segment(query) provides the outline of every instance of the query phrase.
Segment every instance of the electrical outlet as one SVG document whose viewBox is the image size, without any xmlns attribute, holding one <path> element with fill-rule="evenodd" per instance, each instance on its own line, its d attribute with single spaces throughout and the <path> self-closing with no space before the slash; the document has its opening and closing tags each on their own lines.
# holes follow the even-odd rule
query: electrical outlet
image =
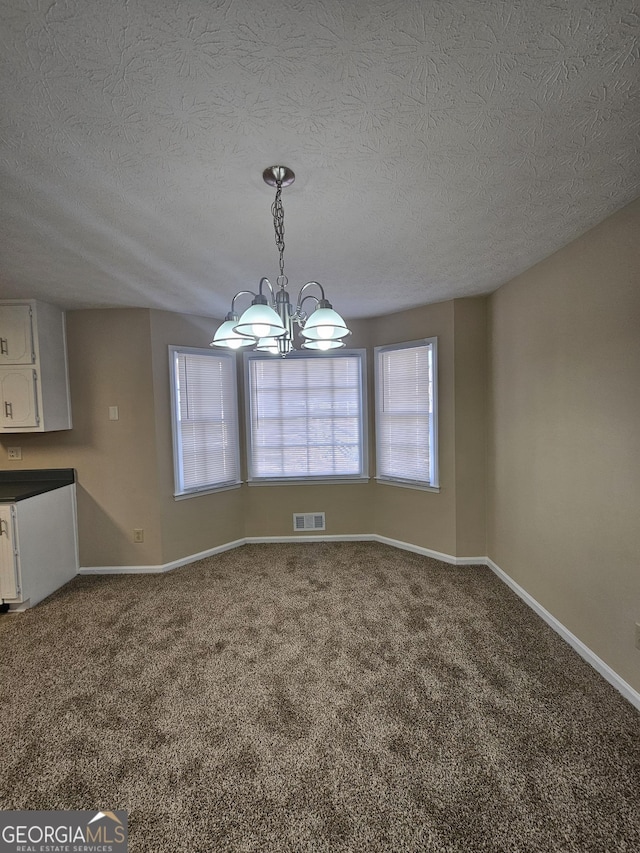
<svg viewBox="0 0 640 853">
<path fill-rule="evenodd" d="M 9 460 L 22 460 L 22 451 L 21 447 L 7 447 L 7 455 Z"/>
<path fill-rule="evenodd" d="M 144 543 L 144 529 L 133 529 L 133 543 Z"/>
<path fill-rule="evenodd" d="M 635 626 L 635 647 L 640 650 L 640 622 L 638 622 Z"/>
</svg>

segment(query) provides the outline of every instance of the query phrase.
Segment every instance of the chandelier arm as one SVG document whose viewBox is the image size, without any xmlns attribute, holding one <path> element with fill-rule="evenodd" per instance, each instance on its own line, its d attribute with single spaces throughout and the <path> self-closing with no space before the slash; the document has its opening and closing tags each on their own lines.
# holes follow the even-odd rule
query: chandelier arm
<svg viewBox="0 0 640 853">
<path fill-rule="evenodd" d="M 325 298 L 325 294 L 324 290 L 322 286 L 318 281 L 313 280 L 304 284 L 299 291 L 296 310 L 296 314 L 303 302 L 306 297 L 302 297 L 304 292 L 309 286 L 315 285 L 319 288 L 322 295 L 321 298 L 324 302 Z"/>
<path fill-rule="evenodd" d="M 243 290 L 238 292 L 233 296 L 231 304 L 231 313 L 235 313 L 235 302 L 237 298 L 243 295 L 249 295 L 255 297 L 256 294 L 252 291 L 247 290 Z"/>
<path fill-rule="evenodd" d="M 271 300 L 272 304 L 275 304 L 275 296 L 273 287 L 271 283 L 267 277 L 262 277 L 259 284 L 259 294 L 263 296 L 263 284 L 266 284 L 268 286 L 271 296 Z"/>
<path fill-rule="evenodd" d="M 320 303 L 318 297 L 313 294 L 308 294 L 302 298 L 297 305 L 294 311 L 291 312 L 291 320 L 302 328 L 310 315 L 303 309 L 304 302 L 308 299 L 316 300 L 316 309 Z"/>
</svg>

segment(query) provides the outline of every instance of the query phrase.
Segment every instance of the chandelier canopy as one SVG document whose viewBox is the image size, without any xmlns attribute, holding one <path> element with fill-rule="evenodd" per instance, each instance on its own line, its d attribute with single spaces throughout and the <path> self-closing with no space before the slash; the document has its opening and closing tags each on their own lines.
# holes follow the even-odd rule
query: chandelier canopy
<svg viewBox="0 0 640 853">
<path fill-rule="evenodd" d="M 259 351 L 285 356 L 295 348 L 294 343 L 295 326 L 299 327 L 303 340 L 302 347 L 314 351 L 325 351 L 345 346 L 343 338 L 351 334 L 344 321 L 326 298 L 322 284 L 312 279 L 301 287 L 294 308 L 287 290 L 288 279 L 284 271 L 284 211 L 282 203 L 282 189 L 294 182 L 295 176 L 292 170 L 284 166 L 271 166 L 262 173 L 265 183 L 276 188 L 275 199 L 271 207 L 276 244 L 279 254 L 279 274 L 274 288 L 267 277 L 261 278 L 257 292 L 242 290 L 235 294 L 231 303 L 231 309 L 216 332 L 210 345 L 232 349 L 251 347 Z M 235 309 L 236 300 L 243 296 L 252 296 L 251 304 L 240 316 Z M 309 314 L 303 306 L 307 300 L 315 300 L 315 306 Z"/>
</svg>

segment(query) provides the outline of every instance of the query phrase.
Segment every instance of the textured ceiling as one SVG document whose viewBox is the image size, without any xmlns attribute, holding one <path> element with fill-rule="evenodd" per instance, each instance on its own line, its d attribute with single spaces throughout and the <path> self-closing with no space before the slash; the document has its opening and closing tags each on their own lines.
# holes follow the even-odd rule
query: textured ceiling
<svg viewBox="0 0 640 853">
<path fill-rule="evenodd" d="M 296 183 L 284 191 L 287 271 L 293 292 L 310 277 L 322 281 L 335 307 L 348 318 L 371 316 L 443 299 L 487 292 L 548 255 L 640 194 L 639 7 L 636 0 L 361 0 L 2 0 L 0 32 L 1 125 L 0 136 L 0 291 L 3 297 L 40 297 L 69 307 L 148 306 L 221 317 L 236 289 L 254 288 L 261 276 L 277 277 L 277 258 L 270 209 L 274 191 L 262 183 L 262 169 L 277 162 L 295 169 Z"/>
</svg>

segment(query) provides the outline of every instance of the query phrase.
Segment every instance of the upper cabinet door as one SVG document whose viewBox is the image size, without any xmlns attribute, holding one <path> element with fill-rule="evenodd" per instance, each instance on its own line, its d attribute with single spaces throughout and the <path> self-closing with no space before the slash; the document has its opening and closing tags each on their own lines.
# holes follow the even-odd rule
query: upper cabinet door
<svg viewBox="0 0 640 853">
<path fill-rule="evenodd" d="M 27 304 L 24 305 L 0 305 L 0 364 L 31 364 L 35 362 L 35 352 L 34 345 L 31 307 Z"/>
<path fill-rule="evenodd" d="M 26 367 L 1 367 L 0 372 L 0 428 L 12 431 L 28 428 L 37 428 L 40 423 L 38 408 L 37 379 L 36 370 Z"/>
</svg>

